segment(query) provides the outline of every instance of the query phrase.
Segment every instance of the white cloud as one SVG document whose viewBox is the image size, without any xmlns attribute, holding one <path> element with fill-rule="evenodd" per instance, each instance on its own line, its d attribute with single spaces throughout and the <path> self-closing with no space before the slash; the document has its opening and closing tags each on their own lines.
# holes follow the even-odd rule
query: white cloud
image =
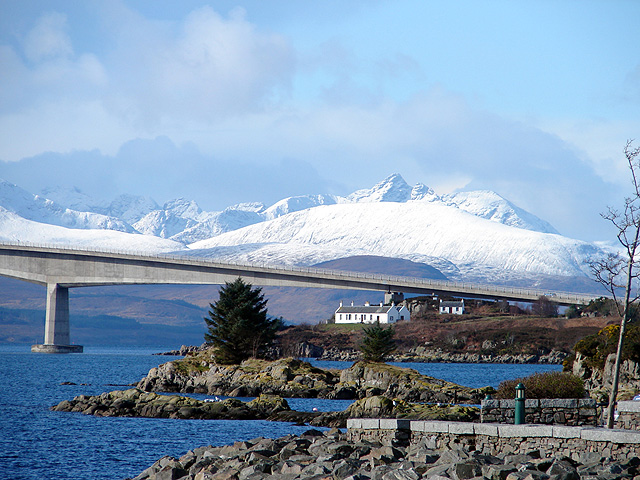
<svg viewBox="0 0 640 480">
<path fill-rule="evenodd" d="M 30 61 L 37 62 L 47 59 L 59 57 L 69 57 L 73 55 L 73 49 L 72 44 L 67 32 L 67 16 L 57 12 L 52 12 L 43 15 L 38 19 L 36 24 L 26 37 L 24 44 L 24 48 L 25 54 Z"/>
<path fill-rule="evenodd" d="M 160 28 L 138 18 L 125 24 L 119 34 L 132 40 L 125 45 L 121 43 L 118 51 L 112 55 L 111 70 L 117 73 L 110 95 L 116 114 L 131 118 L 149 128 L 187 121 L 211 122 L 230 116 L 261 110 L 277 100 L 279 94 L 288 90 L 295 63 L 293 51 L 287 40 L 280 35 L 260 32 L 247 20 L 239 9 L 225 19 L 208 6 L 191 12 L 175 29 Z M 140 39 L 139 34 L 141 30 L 147 33 L 144 39 Z"/>
</svg>

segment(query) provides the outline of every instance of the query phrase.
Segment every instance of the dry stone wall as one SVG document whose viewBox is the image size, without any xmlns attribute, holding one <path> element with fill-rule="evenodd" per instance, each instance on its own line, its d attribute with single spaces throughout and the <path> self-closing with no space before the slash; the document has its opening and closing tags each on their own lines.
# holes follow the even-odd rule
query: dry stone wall
<svg viewBox="0 0 640 480">
<path fill-rule="evenodd" d="M 618 428 L 632 430 L 640 430 L 640 401 L 619 401 L 617 405 L 617 413 L 614 424 L 615 428 Z"/>
<path fill-rule="evenodd" d="M 537 451 L 543 458 L 560 454 L 579 462 L 587 461 L 590 456 L 604 456 L 621 463 L 640 457 L 640 431 L 629 431 L 582 426 L 578 427 L 551 425 L 515 425 L 485 424 L 458 422 L 395 420 L 391 419 L 349 419 L 347 423 L 348 430 L 347 437 L 349 441 L 381 441 L 387 444 L 423 445 L 430 449 L 441 451 L 468 448 L 489 455 L 506 455 Z"/>
<path fill-rule="evenodd" d="M 525 404 L 525 424 L 562 425 L 577 426 L 598 424 L 598 414 L 596 401 L 592 399 L 526 399 Z M 493 399 L 481 401 L 481 423 L 499 423 L 514 424 L 515 400 Z"/>
</svg>

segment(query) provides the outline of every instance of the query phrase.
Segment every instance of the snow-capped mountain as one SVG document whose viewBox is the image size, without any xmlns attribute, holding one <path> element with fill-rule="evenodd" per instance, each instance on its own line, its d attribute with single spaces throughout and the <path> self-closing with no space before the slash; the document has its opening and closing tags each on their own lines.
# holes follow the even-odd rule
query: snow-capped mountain
<svg viewBox="0 0 640 480">
<path fill-rule="evenodd" d="M 398 203 L 417 202 L 435 202 L 454 207 L 480 217 L 515 227 L 547 233 L 558 233 L 551 225 L 532 214 L 516 206 L 496 193 L 487 191 L 467 192 L 439 197 L 431 188 L 421 184 L 410 187 L 399 174 L 393 174 L 369 189 L 359 190 L 346 197 L 320 194 L 289 197 L 279 201 L 267 208 L 261 203 L 241 204 L 229 207 L 221 212 L 204 212 L 193 202 L 188 202 L 188 209 L 183 199 L 167 203 L 162 209 L 154 210 L 133 225 L 141 233 L 169 238 L 187 244 L 212 237 L 258 223 L 319 206 L 352 203 L 369 203 L 392 202 Z"/>
<path fill-rule="evenodd" d="M 72 245 L 77 247 L 95 249 L 122 250 L 147 253 L 163 253 L 173 252 L 186 249 L 182 244 L 172 241 L 159 238 L 106 229 L 89 228 L 81 229 L 58 226 L 26 219 L 0 206 L 0 242 L 26 242 L 38 244 L 52 244 L 66 246 Z"/>
<path fill-rule="evenodd" d="M 493 192 L 481 191 L 439 195 L 423 184 L 409 186 L 400 175 L 394 174 L 369 189 L 362 189 L 344 197 L 332 195 L 306 195 L 286 198 L 268 207 L 260 203 L 238 204 L 217 212 L 204 212 L 194 200 L 178 199 L 167 202 L 161 207 L 152 199 L 125 194 L 110 202 L 98 202 L 78 190 L 51 189 L 46 191 L 58 201 L 29 193 L 7 182 L 0 182 L 0 240 L 23 241 L 111 248 L 123 248 L 154 252 L 179 251 L 185 254 L 229 260 L 277 264 L 310 265 L 353 256 L 374 256 L 405 259 L 434 267 L 451 279 L 492 283 L 530 282 L 540 275 L 586 278 L 589 274 L 586 261 L 603 253 L 599 246 L 560 236 L 554 227 Z M 58 202 L 68 202 L 73 208 Z"/>
<path fill-rule="evenodd" d="M 455 265 L 456 277 L 483 277 L 482 272 L 497 270 L 530 274 L 581 276 L 587 273 L 586 259 L 598 253 L 598 248 L 591 244 L 556 235 L 517 228 L 484 219 L 459 209 L 436 202 L 381 202 L 374 205 L 369 203 L 339 204 L 308 209 L 250 226 L 189 245 L 200 254 L 210 253 L 223 257 L 233 255 L 240 261 L 243 256 L 252 261 L 272 261 L 286 254 L 287 263 L 308 265 L 332 259 L 357 255 L 372 255 L 401 258 L 428 263 L 435 257 Z M 454 273 L 450 266 L 444 273 Z"/>
<path fill-rule="evenodd" d="M 393 202 L 403 203 L 413 200 L 423 200 L 430 201 L 439 200 L 432 189 L 420 183 L 416 184 L 414 187 L 410 187 L 400 174 L 393 174 L 369 189 L 362 189 L 355 192 L 348 196 L 340 202 L 356 203 Z"/>
<path fill-rule="evenodd" d="M 74 229 L 96 229 L 113 230 L 132 233 L 135 229 L 120 219 L 97 213 L 74 210 L 58 204 L 47 198 L 32 194 L 14 184 L 0 180 L 0 204 L 5 210 L 13 213 L 25 219 L 40 223 L 61 226 Z"/>
</svg>

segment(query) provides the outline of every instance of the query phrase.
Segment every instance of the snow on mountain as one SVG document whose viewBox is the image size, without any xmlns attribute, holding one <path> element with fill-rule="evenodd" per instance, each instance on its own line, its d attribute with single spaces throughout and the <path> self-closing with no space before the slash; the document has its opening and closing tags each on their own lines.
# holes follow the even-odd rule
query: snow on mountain
<svg viewBox="0 0 640 480">
<path fill-rule="evenodd" d="M 435 202 L 411 202 L 407 203 L 383 202 L 373 204 L 362 203 L 322 206 L 293 213 L 192 244 L 190 249 L 214 249 L 221 253 L 221 248 L 226 249 L 226 255 L 237 255 L 236 248 L 249 261 L 271 261 L 286 255 L 291 263 L 306 264 L 305 258 L 312 250 L 314 262 L 355 255 L 373 255 L 413 259 L 422 256 L 426 258 L 436 257 L 455 266 L 463 277 L 466 272 L 473 272 L 475 278 L 482 277 L 484 272 L 499 268 L 506 271 L 548 275 L 583 276 L 589 271 L 584 261 L 600 251 L 594 245 L 560 236 L 516 228 L 484 219 L 450 206 Z"/>
<path fill-rule="evenodd" d="M 92 229 L 113 230 L 125 232 L 134 232 L 133 228 L 122 220 L 97 213 L 78 211 L 62 206 L 51 200 L 38 195 L 34 195 L 11 183 L 0 179 L 0 206 L 26 219 L 41 223 L 79 229 Z"/>
<path fill-rule="evenodd" d="M 110 202 L 98 200 L 83 192 L 75 187 L 70 188 L 62 187 L 50 187 L 41 191 L 42 196 L 70 209 L 82 212 L 91 212 L 121 219 L 131 225 L 139 220 L 150 212 L 160 208 L 154 200 L 149 197 L 126 194 L 120 195 Z"/>
<path fill-rule="evenodd" d="M 549 223 L 518 207 L 496 193 L 491 191 L 470 191 L 441 196 L 441 201 L 446 204 L 455 206 L 460 209 L 479 217 L 488 219 L 495 222 L 515 227 L 547 233 L 551 233 L 558 234 L 559 232 Z"/>
<path fill-rule="evenodd" d="M 43 223 L 26 219 L 0 205 L 0 241 L 11 242 L 28 242 L 37 244 L 58 245 L 63 247 L 70 246 L 93 249 L 107 249 L 133 251 L 145 253 L 167 253 L 186 249 L 183 244 L 155 237 L 110 230 L 96 229 L 76 229 Z"/>
<path fill-rule="evenodd" d="M 210 213 L 206 219 L 172 236 L 171 239 L 187 244 L 206 239 L 234 230 L 263 221 L 263 217 L 249 204 L 243 204 L 232 207 L 230 207 L 221 212 Z"/>
<path fill-rule="evenodd" d="M 299 196 L 289 197 L 279 201 L 264 211 L 263 216 L 264 219 L 269 220 L 291 213 L 322 205 L 328 205 L 345 202 L 346 200 L 341 197 L 330 195 L 306 195 L 304 196 Z"/>
<path fill-rule="evenodd" d="M 150 197 L 124 194 L 115 198 L 109 205 L 104 213 L 121 219 L 131 224 L 135 223 L 151 212 L 159 208 L 158 204 Z"/>
<path fill-rule="evenodd" d="M 411 199 L 412 189 L 399 174 L 393 174 L 369 189 L 364 189 L 358 190 L 347 197 L 347 201 L 356 203 L 363 202 L 405 202 Z"/>
<path fill-rule="evenodd" d="M 196 225 L 207 218 L 195 201 L 190 201 L 183 198 L 179 198 L 168 202 L 163 205 L 162 209 L 154 210 L 150 212 L 133 224 L 136 230 L 142 234 L 156 236 L 163 238 L 169 238 L 182 232 Z"/>
<path fill-rule="evenodd" d="M 73 210 L 83 212 L 91 212 L 105 214 L 108 207 L 108 202 L 97 200 L 76 187 L 64 187 L 56 186 L 46 188 L 40 191 L 40 195 L 45 198 L 49 199 L 60 205 Z M 119 217 L 118 214 L 113 216 Z"/>
</svg>

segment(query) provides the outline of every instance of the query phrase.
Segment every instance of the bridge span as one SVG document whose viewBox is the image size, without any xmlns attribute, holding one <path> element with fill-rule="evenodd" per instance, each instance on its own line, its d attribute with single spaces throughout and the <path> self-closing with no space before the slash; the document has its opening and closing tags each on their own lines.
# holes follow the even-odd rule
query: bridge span
<svg viewBox="0 0 640 480">
<path fill-rule="evenodd" d="M 44 345 L 33 345 L 32 351 L 57 352 L 82 351 L 82 346 L 70 345 L 69 310 L 69 288 L 92 286 L 156 284 L 223 284 L 241 277 L 251 284 L 259 286 L 302 287 L 399 292 L 429 295 L 451 295 L 459 297 L 531 302 L 546 294 L 560 305 L 587 304 L 595 297 L 590 295 L 454 282 L 376 274 L 339 271 L 315 268 L 222 262 L 203 258 L 183 255 L 154 255 L 125 252 L 80 249 L 10 243 L 0 243 L 0 275 L 47 286 L 46 315 Z"/>
</svg>

